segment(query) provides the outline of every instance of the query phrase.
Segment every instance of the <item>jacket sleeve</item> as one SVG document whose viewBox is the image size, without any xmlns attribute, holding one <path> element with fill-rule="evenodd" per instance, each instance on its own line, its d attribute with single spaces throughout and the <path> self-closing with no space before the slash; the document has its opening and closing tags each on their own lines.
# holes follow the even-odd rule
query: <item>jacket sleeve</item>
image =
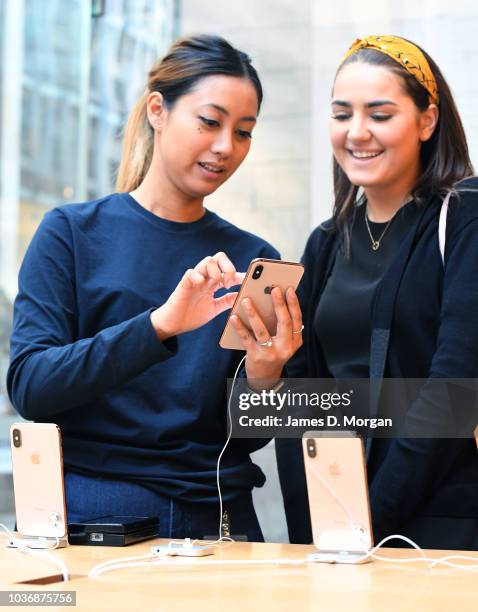
<svg viewBox="0 0 478 612">
<path fill-rule="evenodd" d="M 478 219 L 474 219 L 447 238 L 446 259 L 444 275 L 440 323 L 435 351 L 430 368 L 429 379 L 409 409 L 409 420 L 424 421 L 437 409 L 442 409 L 449 400 L 446 390 L 439 395 L 440 383 L 437 379 L 456 379 L 477 378 L 478 371 Z M 395 531 L 416 513 L 436 487 L 450 472 L 464 446 L 455 440 L 435 438 L 393 439 L 386 457 L 375 476 L 370 492 L 375 535 L 379 538 Z"/>
<path fill-rule="evenodd" d="M 304 273 L 297 290 L 297 295 L 301 309 L 304 328 L 303 333 L 303 344 L 285 366 L 285 376 L 288 378 L 304 378 L 310 376 L 310 369 L 307 356 L 310 351 L 316 349 L 312 340 L 314 336 L 313 325 L 313 321 L 315 304 L 313 302 L 314 287 L 317 280 L 317 262 L 319 251 L 325 240 L 323 231 L 320 226 L 313 231 L 308 240 L 301 261 L 304 267 Z"/>
<path fill-rule="evenodd" d="M 27 251 L 19 273 L 19 290 L 14 306 L 14 316 L 7 384 L 10 399 L 17 410 L 24 418 L 33 420 L 40 419 L 77 407 L 130 380 L 152 365 L 173 355 L 175 348 L 175 339 L 169 340 L 164 344 L 159 341 L 150 322 L 149 310 L 119 324 L 104 329 L 91 338 L 77 339 L 77 310 L 75 284 L 75 266 L 70 227 L 64 213 L 56 209 L 46 214 Z"/>
</svg>

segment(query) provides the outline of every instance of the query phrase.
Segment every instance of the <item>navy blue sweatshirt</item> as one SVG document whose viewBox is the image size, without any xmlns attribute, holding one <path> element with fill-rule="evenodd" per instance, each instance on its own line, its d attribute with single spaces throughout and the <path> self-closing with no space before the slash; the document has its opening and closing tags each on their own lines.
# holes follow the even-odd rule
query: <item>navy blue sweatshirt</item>
<svg viewBox="0 0 478 612">
<path fill-rule="evenodd" d="M 19 274 L 19 292 L 15 302 L 10 366 L 7 381 L 11 402 L 25 419 L 57 423 L 62 430 L 65 468 L 83 473 L 139 481 L 165 495 L 184 501 L 209 502 L 217 499 L 216 463 L 226 437 L 226 377 L 231 377 L 243 353 L 221 349 L 217 344 L 228 313 L 223 313 L 201 328 L 160 343 L 150 323 L 150 311 L 166 301 L 187 269 L 195 266 L 202 258 L 224 250 L 238 270 L 243 272 L 254 257 L 278 258 L 278 252 L 266 242 L 234 226 L 209 211 L 199 220 L 188 224 L 163 220 L 143 208 L 129 194 L 115 194 L 94 202 L 59 207 L 46 214 L 27 251 Z M 265 482 L 261 470 L 250 461 L 249 452 L 262 446 L 265 441 L 233 440 L 221 464 L 221 480 L 226 500 Z"/>
</svg>

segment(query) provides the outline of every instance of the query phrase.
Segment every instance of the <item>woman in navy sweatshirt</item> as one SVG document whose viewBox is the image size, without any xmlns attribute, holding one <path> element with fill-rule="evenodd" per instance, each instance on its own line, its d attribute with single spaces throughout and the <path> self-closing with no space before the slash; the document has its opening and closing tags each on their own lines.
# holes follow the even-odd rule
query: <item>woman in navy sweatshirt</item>
<svg viewBox="0 0 478 612">
<path fill-rule="evenodd" d="M 204 208 L 203 200 L 229 178 L 247 155 L 262 99 L 262 86 L 249 58 L 220 37 L 203 35 L 180 40 L 150 70 L 147 87 L 128 119 L 117 187 L 119 192 L 96 201 L 59 207 L 46 214 L 28 249 L 20 271 L 19 290 L 15 305 L 8 387 L 12 402 L 23 418 L 58 424 L 62 431 L 68 520 L 79 521 L 106 515 L 159 516 L 161 536 L 197 538 L 217 533 L 220 518 L 215 474 L 218 458 L 226 439 L 226 379 L 233 375 L 242 354 L 218 348 L 218 340 L 236 293 L 224 291 L 243 280 L 237 270 L 245 270 L 253 257 L 279 258 L 276 250 L 263 240 L 236 227 Z M 262 537 L 252 503 L 251 488 L 264 484 L 264 475 L 248 456 L 265 442 L 260 440 L 233 440 L 222 459 L 220 477 L 228 529 L 256 541 Z M 299 306 L 293 290 L 285 296 L 276 288 L 273 298 L 277 314 L 284 324 L 272 348 L 252 343 L 247 352 L 246 374 L 255 379 L 278 378 L 284 363 L 301 343 L 300 335 L 291 332 L 301 326 Z"/>
<path fill-rule="evenodd" d="M 287 366 L 289 376 L 346 379 L 366 378 L 381 379 L 424 379 L 406 406 L 402 423 L 416 424 L 415 437 L 368 438 L 366 445 L 367 467 L 375 541 L 392 534 L 404 534 L 427 548 L 478 549 L 478 453 L 471 433 L 476 423 L 476 395 L 445 381 L 478 378 L 478 180 L 473 177 L 464 131 L 450 91 L 437 65 L 426 53 L 410 42 L 394 36 L 370 36 L 355 42 L 339 66 L 332 92 L 330 134 L 334 157 L 335 204 L 333 218 L 316 229 L 310 237 L 304 253 L 305 275 L 298 292 L 305 323 L 304 345 Z M 276 446 L 291 541 L 308 543 L 311 539 L 303 461 L 299 440 L 278 440 Z M 453 430 L 445 430 L 448 440 L 436 435 L 436 427 L 426 425 L 443 410 L 448 411 L 452 394 L 463 394 L 450 413 L 470 416 L 469 438 L 453 439 Z M 401 397 L 388 394 L 386 383 L 381 394 L 371 395 L 370 416 L 388 416 Z M 448 210 L 443 262 L 438 239 L 439 217 L 444 196 L 454 188 Z"/>
</svg>

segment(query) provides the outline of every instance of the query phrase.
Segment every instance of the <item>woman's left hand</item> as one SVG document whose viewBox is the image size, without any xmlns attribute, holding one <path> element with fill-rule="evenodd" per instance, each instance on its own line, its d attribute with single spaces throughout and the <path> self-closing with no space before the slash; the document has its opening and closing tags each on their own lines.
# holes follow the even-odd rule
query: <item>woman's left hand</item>
<svg viewBox="0 0 478 612">
<path fill-rule="evenodd" d="M 284 295 L 280 287 L 276 287 L 272 290 L 271 295 L 277 319 L 277 331 L 275 336 L 271 337 L 267 329 L 250 298 L 245 298 L 242 302 L 243 309 L 248 317 L 251 331 L 247 328 L 237 315 L 231 316 L 230 321 L 235 328 L 247 352 L 245 364 L 249 387 L 256 389 L 271 388 L 280 377 L 285 364 L 302 345 L 302 315 L 297 297 L 293 288 L 289 287 Z"/>
</svg>

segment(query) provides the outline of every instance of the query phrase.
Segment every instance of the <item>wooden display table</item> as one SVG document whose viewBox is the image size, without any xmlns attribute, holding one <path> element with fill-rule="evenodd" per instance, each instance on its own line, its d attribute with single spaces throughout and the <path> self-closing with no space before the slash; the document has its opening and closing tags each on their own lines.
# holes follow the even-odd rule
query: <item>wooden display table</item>
<svg viewBox="0 0 478 612">
<path fill-rule="evenodd" d="M 4 548 L 5 538 L 0 538 L 0 581 L 2 590 L 75 590 L 77 600 L 76 607 L 38 609 L 139 612 L 143 611 L 238 612 L 294 611 L 389 612 L 400 611 L 423 612 L 476 612 L 478 608 L 478 571 L 467 572 L 441 566 L 429 570 L 424 562 L 405 564 L 378 561 L 358 566 L 316 564 L 272 566 L 264 565 L 238 566 L 213 566 L 201 565 L 204 559 L 302 559 L 315 549 L 311 546 L 247 543 L 222 543 L 214 556 L 192 559 L 189 566 L 154 566 L 123 569 L 103 574 L 94 580 L 86 577 L 93 566 L 112 558 L 134 556 L 147 553 L 152 545 L 165 540 L 153 540 L 124 548 L 73 546 L 51 552 L 67 564 L 71 577 L 70 581 L 41 586 L 18 583 L 56 574 L 57 570 L 17 551 Z M 406 549 L 382 549 L 379 554 L 395 559 L 416 556 L 417 551 Z M 436 557 L 445 555 L 447 551 L 427 551 L 427 556 Z M 478 552 L 464 553 L 475 557 L 478 565 Z"/>
</svg>

